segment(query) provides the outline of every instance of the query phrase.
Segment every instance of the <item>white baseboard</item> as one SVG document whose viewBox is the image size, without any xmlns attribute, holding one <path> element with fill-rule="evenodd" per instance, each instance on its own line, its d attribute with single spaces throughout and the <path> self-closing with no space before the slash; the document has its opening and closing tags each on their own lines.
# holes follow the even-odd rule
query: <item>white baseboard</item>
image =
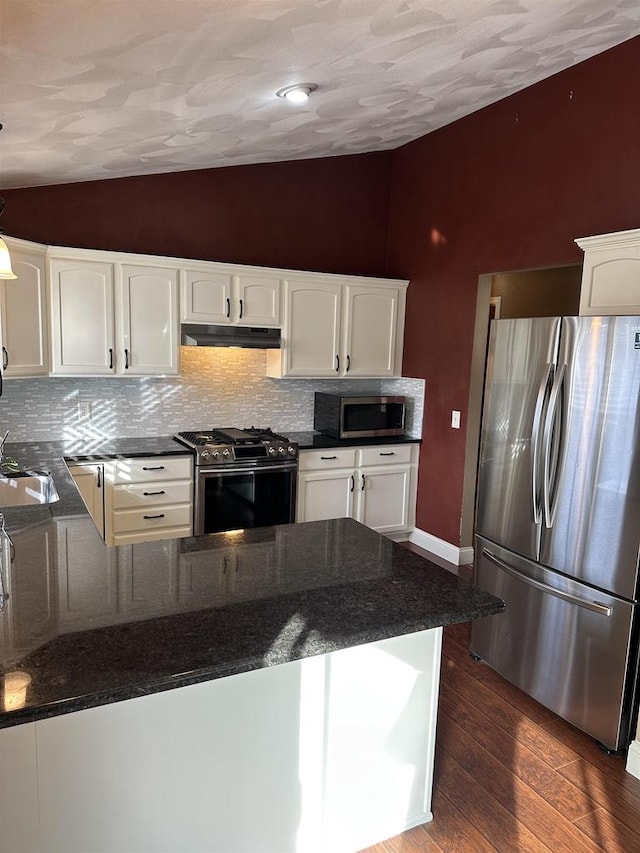
<svg viewBox="0 0 640 853">
<path fill-rule="evenodd" d="M 422 548 L 456 565 L 467 565 L 473 563 L 474 554 L 473 547 L 469 546 L 463 547 L 459 547 L 415 527 L 409 536 L 409 541 Z"/>
<path fill-rule="evenodd" d="M 627 755 L 626 770 L 629 773 L 640 780 L 640 741 L 636 739 L 630 744 Z"/>
</svg>

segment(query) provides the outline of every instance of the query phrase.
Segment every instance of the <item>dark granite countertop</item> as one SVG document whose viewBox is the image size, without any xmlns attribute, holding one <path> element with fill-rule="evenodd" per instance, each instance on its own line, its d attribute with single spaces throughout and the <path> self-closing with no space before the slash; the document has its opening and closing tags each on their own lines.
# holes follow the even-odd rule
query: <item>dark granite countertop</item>
<svg viewBox="0 0 640 853">
<path fill-rule="evenodd" d="M 330 437 L 311 431 L 304 432 L 291 432 L 286 434 L 290 440 L 298 443 L 300 450 L 348 447 L 359 446 L 373 446 L 389 444 L 416 443 L 421 443 L 422 439 L 413 437 L 407 435 L 390 437 L 362 438 L 338 439 Z"/>
<path fill-rule="evenodd" d="M 9 565 L 5 552 L 3 583 L 10 596 L 0 617 L 0 728 L 5 727 L 268 666 L 503 611 L 503 602 L 352 519 L 340 519 L 111 547 L 104 545 L 64 464 L 65 444 L 8 445 L 5 452 L 22 463 L 51 470 L 61 498 L 56 504 L 3 509 L 6 527 L 14 542 L 15 560 Z M 114 443 L 114 454 L 130 455 L 135 445 Z M 21 696 L 15 685 L 22 680 L 27 692 Z"/>
</svg>

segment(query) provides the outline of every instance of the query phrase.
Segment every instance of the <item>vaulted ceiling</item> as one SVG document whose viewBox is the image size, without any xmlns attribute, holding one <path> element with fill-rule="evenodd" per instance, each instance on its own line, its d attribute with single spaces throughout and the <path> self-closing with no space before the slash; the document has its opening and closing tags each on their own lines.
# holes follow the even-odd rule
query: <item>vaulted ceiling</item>
<svg viewBox="0 0 640 853">
<path fill-rule="evenodd" d="M 395 148 L 640 33 L 640 3 L 633 0 L 287 0 L 2 0 L 0 7 L 0 122 L 0 188 L 16 187 L 366 152 Z M 276 90 L 297 81 L 318 84 L 307 105 L 295 106 L 275 96 Z"/>
</svg>

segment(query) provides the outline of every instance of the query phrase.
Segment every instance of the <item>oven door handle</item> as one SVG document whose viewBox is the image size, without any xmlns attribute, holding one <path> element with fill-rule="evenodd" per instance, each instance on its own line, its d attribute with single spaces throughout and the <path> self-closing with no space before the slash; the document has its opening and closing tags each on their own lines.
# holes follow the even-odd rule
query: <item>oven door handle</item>
<svg viewBox="0 0 640 853">
<path fill-rule="evenodd" d="M 297 469 L 297 462 L 272 465 L 265 465 L 250 467 L 227 467 L 223 466 L 214 468 L 205 466 L 201 466 L 196 470 L 200 474 L 215 474 L 220 475 L 244 473 L 255 473 L 275 471 L 288 471 Z"/>
</svg>

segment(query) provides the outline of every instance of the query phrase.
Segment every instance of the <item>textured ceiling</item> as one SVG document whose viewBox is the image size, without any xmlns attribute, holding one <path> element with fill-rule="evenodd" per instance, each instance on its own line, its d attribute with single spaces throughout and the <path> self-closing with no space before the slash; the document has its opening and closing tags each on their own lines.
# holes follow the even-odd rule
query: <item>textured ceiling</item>
<svg viewBox="0 0 640 853">
<path fill-rule="evenodd" d="M 15 187 L 365 152 L 395 148 L 640 33 L 640 2 L 634 0 L 314 0 L 0 0 L 0 117 L 5 129 L 0 135 L 0 187 Z M 300 81 L 318 83 L 318 89 L 305 106 L 297 107 L 273 95 L 281 86 Z"/>
</svg>

